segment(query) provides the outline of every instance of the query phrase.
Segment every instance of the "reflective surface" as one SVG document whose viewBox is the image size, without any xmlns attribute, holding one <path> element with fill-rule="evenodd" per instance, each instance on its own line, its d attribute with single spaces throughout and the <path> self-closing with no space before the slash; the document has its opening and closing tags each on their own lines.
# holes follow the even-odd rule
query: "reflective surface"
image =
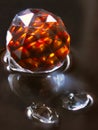
<svg viewBox="0 0 98 130">
<path fill-rule="evenodd" d="M 12 0 L 7 1 L 5 0 L 0 0 L 0 6 L 1 4 L 0 11 L 1 16 L 0 23 L 1 27 L 0 32 L 0 48 L 5 47 L 5 35 L 7 30 L 14 15 L 19 11 L 31 6 L 34 7 L 43 8 L 49 10 L 62 17 L 62 18 L 66 23 L 69 32 L 72 38 L 71 42 L 72 60 L 73 58 L 72 68 L 66 72 L 65 76 L 58 76 L 54 78 L 56 80 L 50 79 L 45 81 L 45 84 L 50 87 L 42 89 L 40 97 L 42 97 L 42 92 L 45 91 L 46 93 L 43 98 L 33 98 L 36 101 L 40 100 L 45 102 L 48 106 L 56 108 L 56 112 L 60 114 L 59 122 L 56 124 L 52 124 L 51 126 L 43 124 L 43 125 L 32 121 L 28 119 L 25 110 L 25 109 L 32 104 L 23 99 L 16 94 L 18 90 L 15 90 L 16 93 L 12 92 L 11 88 L 9 84 L 8 78 L 10 74 L 8 71 L 4 73 L 5 69 L 0 60 L 0 129 L 3 130 L 11 129 L 14 130 L 26 130 L 30 129 L 37 130 L 73 130 L 71 129 L 78 130 L 98 130 L 98 73 L 98 38 L 97 34 L 98 30 L 98 5 L 96 0 L 74 0 L 76 1 L 68 0 L 69 1 L 62 0 L 62 2 L 58 0 L 53 0 L 45 1 L 47 0 L 39 1 L 40 0 L 32 1 L 28 0 L 28 2 L 23 0 L 20 1 L 16 0 L 12 1 Z M 60 107 L 61 102 L 57 100 L 60 95 L 59 93 L 52 97 L 56 91 L 63 92 L 70 89 L 72 93 L 75 90 L 81 90 L 82 92 L 86 92 L 91 95 L 94 100 L 94 102 L 92 106 L 85 108 L 87 109 L 82 109 L 78 111 L 70 111 Z M 35 86 L 37 88 L 32 90 L 33 92 L 39 94 L 37 90 L 38 90 L 41 82 L 37 83 L 38 77 L 33 85 L 31 85 L 32 82 L 26 84 L 32 88 L 31 86 Z M 62 87 L 63 81 L 66 76 L 66 86 L 60 88 L 60 83 Z M 47 91 L 51 89 L 51 84 L 55 84 L 53 88 L 48 94 L 52 93 L 49 98 Z M 27 92 L 25 85 L 21 86 L 22 91 Z M 22 77 L 19 84 L 23 84 L 25 80 L 24 81 Z M 23 95 L 23 92 L 20 91 L 19 95 Z M 23 97 L 27 97 L 30 99 L 25 93 Z M 61 77 L 59 81 L 58 77 Z M 47 82 L 50 80 L 52 82 Z M 47 97 L 46 99 L 45 101 L 45 97 Z M 19 86 L 21 85 L 16 85 Z"/>
<path fill-rule="evenodd" d="M 69 110 L 75 111 L 88 107 L 89 105 L 93 105 L 93 99 L 89 94 L 81 92 L 74 93 L 70 93 L 69 91 L 69 94 L 63 95 L 62 96 L 62 107 Z"/>
<path fill-rule="evenodd" d="M 76 113 L 68 111 L 68 110 L 77 111 L 78 115 L 79 116 L 85 112 L 89 113 L 89 112 L 94 106 L 93 101 L 93 97 L 94 99 L 93 93 L 90 92 L 88 88 L 88 84 L 86 82 L 82 82 L 78 77 L 76 79 L 73 72 L 63 72 L 62 69 L 49 74 L 41 75 L 34 75 L 23 73 L 19 73 L 7 70 L 7 64 L 3 63 L 5 51 L 1 51 L 1 56 L 0 63 L 1 61 L 0 67 L 2 72 L 0 73 L 4 75 L 3 77 L 2 75 L 2 81 L 1 88 L 4 92 L 3 93 L 7 92 L 9 99 L 9 102 L 15 102 L 14 107 L 17 112 L 21 111 L 22 116 L 23 120 L 26 120 L 26 125 L 28 121 L 29 122 L 32 122 L 34 127 L 46 129 L 52 129 L 50 128 L 56 129 L 54 127 L 58 128 L 59 123 L 64 119 L 65 120 L 69 119 L 70 115 L 72 117 L 76 116 Z M 35 102 L 34 105 L 30 103 Z M 5 88 L 2 88 L 4 84 Z M 11 110 L 9 114 L 12 114 Z M 89 96 L 88 92 L 89 93 L 91 94 Z M 5 100 L 8 100 L 6 97 Z M 95 98 L 94 101 L 95 103 Z"/>
<path fill-rule="evenodd" d="M 38 103 L 37 104 L 33 103 L 32 102 L 31 106 L 27 107 L 27 113 L 26 111 L 27 115 L 28 118 L 33 120 L 34 122 L 34 118 L 35 119 L 40 122 L 42 123 L 49 124 L 53 124 L 58 122 L 59 115 L 58 115 L 56 111 L 49 107 L 44 104 Z"/>
</svg>

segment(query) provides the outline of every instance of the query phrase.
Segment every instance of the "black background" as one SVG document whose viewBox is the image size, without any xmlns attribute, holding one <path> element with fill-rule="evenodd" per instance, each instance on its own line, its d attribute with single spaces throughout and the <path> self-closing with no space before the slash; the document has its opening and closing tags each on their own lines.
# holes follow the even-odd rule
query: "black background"
<svg viewBox="0 0 98 130">
<path fill-rule="evenodd" d="M 84 2 L 76 0 L 73 2 L 70 0 L 66 1 L 66 0 L 48 0 L 49 1 L 44 0 L 38 1 L 40 0 L 30 0 L 26 1 L 22 0 L 21 1 L 17 0 L 8 0 L 10 1 L 2 0 L 4 1 L 0 1 L 0 26 L 1 24 L 0 30 L 0 34 L 3 34 L 1 35 L 0 36 L 0 42 L 1 44 L 5 44 L 5 41 L 6 31 L 10 25 L 11 22 L 16 13 L 20 12 L 22 10 L 29 8 L 42 8 L 52 12 L 57 15 L 61 17 L 64 22 L 66 26 L 68 31 L 72 37 L 73 43 L 79 42 L 78 41 L 82 32 L 82 28 L 84 23 L 85 11 L 85 9 L 84 4 L 87 2 Z"/>
<path fill-rule="evenodd" d="M 52 12 L 57 15 L 61 17 L 64 22 L 71 37 L 71 50 L 73 59 L 72 60 L 73 67 L 69 73 L 75 78 L 72 80 L 71 87 L 77 86 L 78 87 L 82 86 L 87 92 L 91 94 L 94 99 L 94 102 L 93 106 L 85 110 L 83 110 L 76 112 L 72 112 L 65 110 L 61 109 L 60 112 L 61 113 L 60 122 L 58 125 L 54 125 L 50 127 L 42 126 L 37 125 L 27 119 L 24 112 L 25 105 L 8 89 L 6 79 L 4 80 L 3 76 L 4 78 L 3 72 L 1 67 L 0 72 L 0 83 L 1 81 L 0 88 L 0 130 L 32 130 L 30 129 L 37 130 L 66 130 L 98 130 L 98 1 L 96 0 L 73 0 L 75 1 L 69 0 L 7 0 L 1 0 L 0 3 L 0 48 L 1 48 L 5 47 L 6 43 L 6 32 L 12 20 L 16 13 L 27 8 L 42 8 Z"/>
</svg>

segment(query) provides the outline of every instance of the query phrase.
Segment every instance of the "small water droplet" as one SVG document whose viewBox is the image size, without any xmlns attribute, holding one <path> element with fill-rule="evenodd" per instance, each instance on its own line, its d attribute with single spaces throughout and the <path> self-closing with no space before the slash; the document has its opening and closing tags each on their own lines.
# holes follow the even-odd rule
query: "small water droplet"
<svg viewBox="0 0 98 130">
<path fill-rule="evenodd" d="M 62 98 L 62 105 L 63 103 L 62 107 L 67 109 L 70 110 L 74 111 L 82 109 L 86 107 L 88 107 L 88 106 L 93 104 L 93 99 L 89 94 L 83 93 L 70 93 L 66 95 L 63 95 Z"/>
<path fill-rule="evenodd" d="M 57 123 L 58 121 L 59 116 L 56 111 L 53 110 L 53 109 L 49 107 L 44 104 L 38 104 L 32 103 L 32 105 L 28 107 L 27 108 L 27 112 L 26 110 L 28 118 L 31 119 L 35 119 L 40 122 L 42 123 L 49 124 Z"/>
</svg>

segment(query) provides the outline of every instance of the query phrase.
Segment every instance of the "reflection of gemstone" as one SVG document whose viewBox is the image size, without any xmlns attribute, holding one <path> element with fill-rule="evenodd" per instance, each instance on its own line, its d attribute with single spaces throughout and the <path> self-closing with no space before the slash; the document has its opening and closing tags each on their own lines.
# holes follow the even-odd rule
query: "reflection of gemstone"
<svg viewBox="0 0 98 130">
<path fill-rule="evenodd" d="M 63 65 L 64 61 L 66 57 L 69 52 L 69 48 L 70 38 L 69 34 L 66 31 L 66 29 L 61 19 L 53 14 L 49 12 L 42 9 L 27 9 L 17 14 L 13 20 L 11 25 L 7 33 L 7 44 L 8 60 L 10 64 L 17 64 L 15 65 L 10 65 L 11 69 L 15 68 L 16 66 L 20 68 L 23 68 L 32 72 L 36 72 L 51 71 L 56 69 Z"/>
</svg>

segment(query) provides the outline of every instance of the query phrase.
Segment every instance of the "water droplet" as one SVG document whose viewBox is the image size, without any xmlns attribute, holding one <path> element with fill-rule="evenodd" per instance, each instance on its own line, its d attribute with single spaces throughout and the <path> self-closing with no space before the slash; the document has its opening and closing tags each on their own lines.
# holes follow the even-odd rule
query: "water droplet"
<svg viewBox="0 0 98 130">
<path fill-rule="evenodd" d="M 56 111 L 53 110 L 53 109 L 49 107 L 44 104 L 38 104 L 32 103 L 32 105 L 28 107 L 27 108 L 27 112 L 26 110 L 28 118 L 31 119 L 35 119 L 40 122 L 42 123 L 49 124 L 57 123 L 58 121 L 59 116 Z"/>
<path fill-rule="evenodd" d="M 92 104 L 93 104 L 93 99 L 89 94 L 83 93 L 70 93 L 66 95 L 63 95 L 62 98 L 62 105 L 63 103 L 62 107 L 67 109 L 70 110 L 74 111 L 82 109 Z"/>
</svg>

